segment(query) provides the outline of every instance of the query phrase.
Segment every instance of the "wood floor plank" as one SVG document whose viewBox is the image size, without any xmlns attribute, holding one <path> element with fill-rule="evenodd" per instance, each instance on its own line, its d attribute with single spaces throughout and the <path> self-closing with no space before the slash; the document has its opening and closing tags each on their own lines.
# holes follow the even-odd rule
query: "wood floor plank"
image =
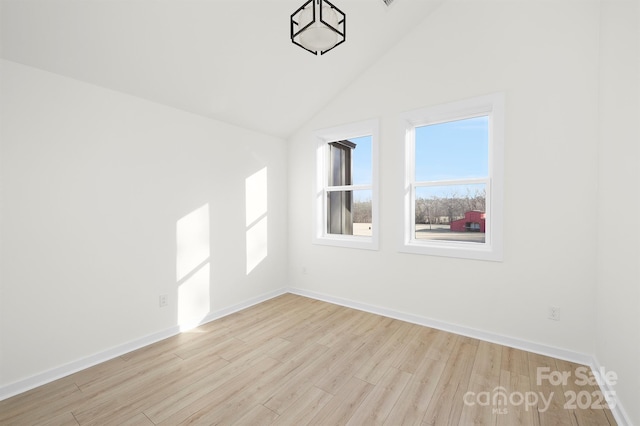
<svg viewBox="0 0 640 426">
<path fill-rule="evenodd" d="M 221 326 L 226 327 L 238 335 L 244 331 L 249 330 L 266 321 L 271 321 L 279 317 L 284 314 L 295 312 L 301 309 L 311 309 L 315 301 L 297 296 L 287 294 L 269 300 L 223 317 L 209 323 L 205 324 L 201 327 L 206 330 L 211 327 L 217 327 Z"/>
<path fill-rule="evenodd" d="M 511 374 L 515 374 L 523 376 L 529 376 L 529 365 L 527 352 L 519 349 L 503 346 L 502 349 L 502 357 L 501 370 L 510 372 Z"/>
<path fill-rule="evenodd" d="M 220 328 L 211 333 L 205 332 L 201 333 L 195 340 L 174 348 L 167 348 L 167 351 L 170 351 L 183 360 L 198 355 L 204 351 L 215 351 L 217 355 L 225 359 L 230 359 L 233 355 L 224 356 L 224 349 L 231 347 L 233 348 L 242 346 L 244 342 L 239 341 L 229 329 L 225 328 Z"/>
<path fill-rule="evenodd" d="M 430 335 L 430 341 L 431 343 L 427 352 L 426 356 L 436 360 L 448 359 L 451 354 L 458 343 L 458 341 L 462 339 L 462 337 L 448 332 L 438 330 L 434 330 Z"/>
<path fill-rule="evenodd" d="M 240 374 L 253 367 L 264 359 L 268 358 L 266 354 L 281 342 L 275 340 L 253 351 L 249 352 L 210 375 L 205 376 L 200 380 L 185 387 L 173 393 L 162 400 L 145 409 L 144 412 L 153 422 L 157 424 L 165 420 L 186 406 L 200 400 L 208 395 L 217 394 L 220 387 L 228 381 L 232 380 Z"/>
<path fill-rule="evenodd" d="M 333 356 L 334 361 L 326 364 L 319 379 L 314 384 L 318 387 L 330 393 L 335 394 L 349 379 L 348 370 L 354 367 L 353 358 L 359 353 L 361 354 L 368 349 L 367 340 L 363 335 L 357 336 L 354 335 L 346 342 L 342 345 L 338 346 L 329 353 Z"/>
<path fill-rule="evenodd" d="M 308 362 L 302 370 L 295 375 L 273 386 L 271 392 L 265 400 L 264 405 L 272 410 L 281 414 L 299 398 L 311 388 L 314 387 L 314 383 L 324 376 L 338 358 L 335 349 L 330 349 L 322 345 L 315 344 L 312 348 L 316 356 Z"/>
<path fill-rule="evenodd" d="M 237 421 L 232 424 L 234 425 L 241 426 L 245 426 L 249 425 L 254 426 L 267 426 L 272 424 L 278 418 L 278 414 L 272 411 L 260 404 L 257 404 Z"/>
<path fill-rule="evenodd" d="M 206 408 L 198 412 L 179 424 L 186 425 L 212 425 L 216 424 L 225 425 L 237 423 L 248 412 L 258 406 L 261 407 L 258 411 L 268 412 L 270 417 L 274 419 L 278 417 L 278 413 L 265 407 L 260 403 L 268 389 L 269 383 L 273 381 L 278 381 L 281 377 L 286 376 L 288 369 L 284 364 L 280 364 L 273 367 L 263 373 L 255 380 L 243 387 L 242 391 L 235 394 L 229 398 L 221 399 L 216 401 L 215 409 Z"/>
<path fill-rule="evenodd" d="M 301 426 L 311 424 L 326 426 L 350 424 L 423 425 L 448 425 L 489 424 L 497 426 L 562 425 L 615 425 L 611 411 L 566 406 L 565 392 L 594 394 L 598 387 L 570 382 L 557 386 L 544 381 L 535 383 L 541 367 L 551 371 L 574 370 L 582 366 L 551 358 L 316 300 L 290 294 L 285 294 L 193 329 L 0 402 L 0 425 L 36 426 L 47 425 L 139 425 L 220 424 L 257 425 L 268 424 Z M 548 407 L 540 398 L 533 407 L 492 401 L 487 407 L 469 407 L 465 398 L 482 392 L 495 397 L 500 391 L 510 396 L 535 392 L 550 400 Z"/>
<path fill-rule="evenodd" d="M 436 387 L 435 392 L 438 397 L 431 400 L 422 423 L 426 425 L 458 424 L 464 404 L 464 395 L 467 391 L 475 356 L 477 350 L 477 346 L 466 343 L 458 342 L 452 352 L 447 362 L 444 370 Z"/>
<path fill-rule="evenodd" d="M 318 356 L 318 352 L 314 346 L 301 347 L 299 352 L 286 361 L 277 363 L 268 371 L 258 373 L 252 372 L 254 379 L 249 383 L 243 385 L 242 390 L 231 397 L 217 403 L 217 409 L 198 414 L 189 418 L 184 424 L 192 424 L 197 416 L 196 424 L 233 424 L 247 411 L 257 404 L 267 399 L 273 389 L 274 383 L 279 383 L 286 380 L 297 373 L 299 369 L 304 368 L 306 363 Z"/>
<path fill-rule="evenodd" d="M 555 360 L 559 371 L 566 371 L 571 373 L 571 375 L 562 386 L 564 391 L 566 408 L 575 424 L 589 426 L 598 426 L 609 425 L 609 421 L 604 411 L 608 408 L 601 391 L 593 385 L 589 385 L 589 380 L 595 383 L 595 379 L 586 366 L 581 365 L 562 360 Z"/>
<path fill-rule="evenodd" d="M 130 416 L 141 413 L 150 406 L 158 403 L 174 393 L 198 382 L 202 376 L 214 373 L 229 364 L 226 360 L 204 352 L 201 356 L 182 361 L 168 368 L 162 368 L 158 369 L 143 379 L 138 380 L 126 389 L 121 389 L 114 398 L 104 399 L 101 405 L 88 404 L 82 409 L 75 412 L 78 419 L 82 421 L 82 425 L 101 425 L 106 420 L 114 422 L 125 422 Z"/>
<path fill-rule="evenodd" d="M 466 425 L 497 425 L 497 412 L 494 411 L 495 407 L 490 403 L 497 391 L 494 387 L 490 392 L 476 383 L 470 383 L 468 390 L 470 396 L 466 399 L 461 412 L 459 424 Z M 487 393 L 489 399 L 487 405 L 482 399 L 482 403 L 474 399 L 479 395 L 483 395 L 482 392 L 489 392 Z M 471 403 L 467 403 L 467 401 L 472 401 Z"/>
<path fill-rule="evenodd" d="M 562 386 L 553 385 L 547 380 L 541 379 L 541 369 L 545 369 L 548 372 L 559 372 L 555 359 L 547 356 L 530 353 L 528 354 L 529 364 L 529 377 L 531 390 L 541 396 L 534 412 L 535 420 L 542 426 L 549 426 L 572 425 L 569 413 L 564 406 L 566 402 Z"/>
<path fill-rule="evenodd" d="M 392 365 L 394 367 L 412 374 L 416 371 L 422 360 L 428 351 L 431 345 L 431 337 L 432 329 L 426 327 L 414 326 L 416 332 L 413 338 L 409 339 L 403 350 L 395 359 Z"/>
<path fill-rule="evenodd" d="M 70 381 L 80 387 L 84 386 L 89 383 L 103 378 L 112 374 L 113 371 L 120 371 L 128 365 L 126 360 L 121 356 L 120 356 L 72 374 L 62 379 Z"/>
<path fill-rule="evenodd" d="M 90 399 L 80 408 L 76 409 L 72 412 L 80 424 L 84 424 L 113 416 L 119 416 L 119 410 L 125 410 L 130 413 L 129 406 L 136 401 L 138 397 L 144 398 L 144 391 L 148 392 L 164 384 L 164 371 L 170 372 L 180 367 L 182 361 L 177 356 L 159 358 L 158 362 L 139 365 L 135 372 L 129 372 L 134 376 L 124 375 L 119 375 L 112 381 L 92 385 L 80 390 Z M 130 380 L 133 376 L 136 380 Z"/>
<path fill-rule="evenodd" d="M 208 421 L 207 416 L 216 415 L 226 404 L 254 382 L 264 376 L 276 366 L 279 362 L 267 357 L 263 357 L 258 363 L 238 375 L 216 384 L 210 388 L 205 389 L 201 397 L 190 403 L 184 405 L 184 401 L 177 401 L 181 404 L 181 408 L 160 422 L 145 413 L 153 422 L 160 425 L 173 426 L 180 424 L 213 424 Z"/>
<path fill-rule="evenodd" d="M 357 347 L 348 355 L 343 358 L 343 362 L 335 363 L 325 377 L 316 383 L 317 386 L 330 393 L 334 394 L 357 372 L 361 365 L 375 353 L 383 343 L 393 336 L 400 323 L 396 321 L 395 323 L 387 322 L 385 326 L 371 331 L 366 335 L 360 335 L 359 337 L 364 339 L 362 344 Z"/>
<path fill-rule="evenodd" d="M 409 342 L 416 338 L 419 332 L 419 327 L 408 323 L 402 323 L 391 337 L 371 356 L 364 360 L 354 375 L 356 377 L 373 384 L 377 384 L 389 367 L 393 365 L 397 357 L 399 357 L 406 346 Z"/>
<path fill-rule="evenodd" d="M 469 383 L 467 393 L 466 391 L 460 422 L 462 424 L 487 425 L 495 425 L 497 422 L 497 408 L 493 402 L 496 394 L 502 393 L 500 386 L 500 380 L 502 347 L 493 343 L 485 342 L 479 342 Z M 485 402 L 480 395 L 489 395 L 489 400 Z M 470 395 L 474 397 L 466 397 Z"/>
<path fill-rule="evenodd" d="M 100 426 L 155 426 L 153 422 L 149 419 L 142 413 L 138 413 L 124 418 L 119 416 L 115 417 L 111 417 L 103 419 L 96 423 L 88 423 L 91 424 L 96 424 Z M 85 425 L 81 424 L 83 426 Z"/>
<path fill-rule="evenodd" d="M 337 311 L 340 310 L 338 306 L 330 305 L 330 308 L 325 308 L 318 310 L 311 315 L 305 318 L 304 321 L 300 321 L 296 318 L 295 325 L 288 330 L 282 337 L 287 340 L 300 343 L 306 343 L 317 340 L 319 335 L 324 335 L 325 330 L 330 329 L 332 324 L 334 323 L 332 317 L 334 317 Z"/>
<path fill-rule="evenodd" d="M 374 314 L 368 312 L 364 312 L 361 316 L 350 325 L 349 329 L 352 334 L 360 335 L 365 334 L 369 332 L 374 330 L 381 322 L 383 318 Z M 388 323 L 393 319 L 390 318 L 384 318 L 384 321 Z"/>
<path fill-rule="evenodd" d="M 293 308 L 289 311 L 276 314 L 266 320 L 255 323 L 250 327 L 240 330 L 234 329 L 237 338 L 244 341 L 248 341 L 258 342 L 268 340 L 276 336 L 284 337 L 289 333 L 291 329 L 313 317 L 319 311 L 323 311 L 324 305 L 315 303 L 310 305 L 303 309 L 298 306 Z"/>
<path fill-rule="evenodd" d="M 484 388 L 491 388 L 499 385 L 499 381 L 502 362 L 502 347 L 499 345 L 487 342 L 480 342 L 477 349 L 471 377 L 471 382 L 475 383 Z"/>
<path fill-rule="evenodd" d="M 308 424 L 311 420 L 334 396 L 314 386 L 313 386 L 303 393 L 283 410 L 282 414 L 274 421 L 273 426 L 304 425 Z"/>
<path fill-rule="evenodd" d="M 131 365 L 148 360 L 166 353 L 176 353 L 182 351 L 186 351 L 193 347 L 201 347 L 206 340 L 217 339 L 221 336 L 229 334 L 229 330 L 225 327 L 219 326 L 217 327 L 209 327 L 206 331 L 199 327 L 190 330 L 168 338 L 120 356 L 120 357 L 128 363 L 125 365 Z"/>
<path fill-rule="evenodd" d="M 348 426 L 367 425 L 382 425 L 391 411 L 396 402 L 410 380 L 411 374 L 401 370 L 391 367 L 387 371 L 380 381 L 371 391 L 357 409 L 347 423 Z"/>
<path fill-rule="evenodd" d="M 50 426 L 79 426 L 79 424 L 71 412 L 67 411 L 57 415 L 47 415 L 38 420 L 34 419 L 27 419 L 21 420 L 15 423 L 10 423 L 8 424 L 21 425 L 27 425 Z M 5 423 L 0 422 L 1 425 Z"/>
<path fill-rule="evenodd" d="M 445 361 L 437 361 L 425 356 L 400 396 L 386 420 L 384 424 L 388 426 L 403 425 L 420 425 L 427 411 L 429 404 L 434 397 L 440 397 L 434 393 L 437 385 L 446 365 Z"/>
<path fill-rule="evenodd" d="M 330 347 L 343 341 L 345 337 L 352 336 L 354 335 L 353 331 L 353 324 L 357 323 L 368 316 L 367 312 L 355 310 L 348 314 L 345 320 L 334 325 L 330 331 L 326 332 L 324 336 L 319 339 L 317 343 Z"/>
<path fill-rule="evenodd" d="M 352 377 L 328 403 L 309 421 L 309 425 L 325 426 L 330 425 L 343 425 L 347 423 L 362 402 L 374 387 L 374 385 L 356 378 Z"/>
<path fill-rule="evenodd" d="M 325 341 L 327 338 L 327 334 L 333 337 L 348 329 L 353 317 L 359 314 L 365 314 L 358 311 L 354 311 L 334 304 L 335 308 L 333 312 L 324 322 L 324 330 L 317 330 L 316 333 L 321 333 L 321 336 L 316 335 L 317 340 L 316 342 L 327 346 L 331 346 L 329 341 Z"/>
<path fill-rule="evenodd" d="M 53 382 L 50 387 L 47 385 L 33 390 L 21 395 L 15 396 L 7 400 L 0 402 L 0 424 L 33 424 L 46 422 L 48 418 L 55 417 L 59 415 L 63 415 L 86 402 L 87 398 L 74 383 L 66 382 L 63 387 L 59 383 Z"/>
<path fill-rule="evenodd" d="M 514 370 L 501 368 L 500 383 L 500 387 L 504 389 L 504 393 L 508 398 L 506 401 L 502 400 L 497 404 L 493 404 L 493 408 L 497 410 L 497 426 L 533 426 L 537 424 L 535 420 L 534 411 L 538 407 L 530 405 L 534 400 L 531 393 L 531 389 L 528 375 L 517 374 L 521 370 L 521 366 L 509 362 L 505 363 L 503 358 L 503 367 L 508 367 Z"/>
<path fill-rule="evenodd" d="M 179 363 L 180 359 L 172 353 L 167 352 L 141 361 L 128 363 L 118 370 L 113 370 L 111 374 L 107 375 L 96 376 L 95 378 L 79 387 L 86 395 L 103 394 L 112 390 L 117 391 L 118 387 L 124 385 L 129 381 L 131 377 L 139 376 L 158 368 L 163 365 L 169 365 L 175 363 Z"/>
</svg>

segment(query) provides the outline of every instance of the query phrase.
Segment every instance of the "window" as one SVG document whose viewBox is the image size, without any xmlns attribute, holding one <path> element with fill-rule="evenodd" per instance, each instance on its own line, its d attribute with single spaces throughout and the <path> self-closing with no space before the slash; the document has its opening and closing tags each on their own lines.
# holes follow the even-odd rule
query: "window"
<svg viewBox="0 0 640 426">
<path fill-rule="evenodd" d="M 317 148 L 317 159 L 315 205 L 315 220 L 314 243 L 356 248 L 377 249 L 378 241 L 377 208 L 377 142 L 378 124 L 376 120 L 362 122 L 323 130 L 316 132 Z"/>
<path fill-rule="evenodd" d="M 492 95 L 410 112 L 403 115 L 405 135 L 405 215 L 403 251 L 413 253 L 498 261 L 502 259 L 502 216 L 504 97 L 500 94 Z"/>
</svg>

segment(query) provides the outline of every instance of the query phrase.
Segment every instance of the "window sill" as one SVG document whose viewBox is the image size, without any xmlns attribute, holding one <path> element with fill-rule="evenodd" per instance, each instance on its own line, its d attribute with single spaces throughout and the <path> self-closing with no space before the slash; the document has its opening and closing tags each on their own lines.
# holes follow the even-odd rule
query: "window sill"
<svg viewBox="0 0 640 426">
<path fill-rule="evenodd" d="M 343 235 L 329 235 L 325 236 L 316 236 L 313 240 L 313 244 L 339 247 L 360 249 L 373 250 L 378 250 L 378 241 L 373 237 L 366 237 Z"/>
<path fill-rule="evenodd" d="M 502 252 L 495 247 L 483 244 L 447 242 L 448 243 L 430 243 L 406 242 L 400 247 L 399 251 L 405 253 L 425 255 L 458 258 L 502 262 Z"/>
</svg>

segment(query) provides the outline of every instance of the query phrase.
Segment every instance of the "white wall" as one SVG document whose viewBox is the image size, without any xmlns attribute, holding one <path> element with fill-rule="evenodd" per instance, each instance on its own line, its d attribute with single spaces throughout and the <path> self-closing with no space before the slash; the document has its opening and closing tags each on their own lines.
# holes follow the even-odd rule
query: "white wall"
<svg viewBox="0 0 640 426">
<path fill-rule="evenodd" d="M 284 141 L 10 62 L 2 61 L 2 137 L 1 144 L 2 220 L 2 278 L 0 387 L 152 334 L 176 327 L 179 314 L 216 312 L 277 290 L 286 286 L 286 145 Z M 267 211 L 267 256 L 247 275 L 247 227 L 245 212 L 247 178 L 266 167 L 267 187 L 266 207 L 257 194 L 258 207 Z M 178 284 L 192 290 L 194 306 L 178 308 L 188 297 L 178 300 Z M 179 223 L 189 224 L 197 209 L 202 214 L 196 232 L 181 230 Z M 197 272 L 178 282 L 177 268 L 200 266 Z M 158 308 L 159 294 L 169 295 L 169 307 Z"/>
<path fill-rule="evenodd" d="M 579 353 L 594 354 L 596 229 L 599 10 L 597 2 L 538 2 L 448 1 L 289 140 L 290 230 L 290 285 L 311 292 L 315 292 Z M 403 143 L 398 116 L 404 111 L 501 91 L 506 93 L 504 262 L 486 262 L 398 253 L 402 233 Z M 312 245 L 311 240 L 314 163 L 313 130 L 376 117 L 381 119 L 380 174 L 381 178 L 380 251 L 367 251 Z M 547 320 L 547 308 L 552 305 L 561 307 L 561 322 Z"/>
<path fill-rule="evenodd" d="M 602 367 L 617 374 L 619 378 L 615 390 L 634 424 L 640 424 L 640 407 L 637 402 L 640 391 L 640 289 L 640 232 L 636 215 L 640 210 L 640 195 L 638 191 L 640 180 L 640 48 L 640 7 L 637 1 L 603 1 L 601 23 L 600 127 L 598 212 L 599 218 L 598 251 L 597 327 L 596 332 L 597 340 L 596 355 Z"/>
<path fill-rule="evenodd" d="M 601 9 L 600 2 L 544 2 L 448 1 L 290 139 L 289 170 L 290 248 L 289 283 L 302 290 L 466 327 L 595 357 L 600 366 L 619 375 L 615 390 L 630 422 L 640 424 L 640 411 L 636 399 L 640 392 L 640 253 L 635 215 L 639 208 L 638 185 L 640 125 L 639 10 L 638 1 L 605 0 Z M 500 91 L 506 93 L 504 261 L 499 263 L 399 254 L 402 227 L 403 143 L 397 122 L 400 112 Z M 376 117 L 381 118 L 381 242 L 379 252 L 316 246 L 311 243 L 314 149 L 311 135 L 315 129 Z M 561 306 L 560 322 L 546 319 L 548 306 Z"/>
<path fill-rule="evenodd" d="M 0 332 L 0 387 L 178 324 L 177 227 L 181 219 L 208 204 L 209 310 L 215 312 L 288 285 L 303 289 L 595 356 L 603 367 L 620 375 L 617 391 L 631 419 L 640 424 L 640 413 L 634 399 L 640 392 L 640 308 L 638 232 L 611 232 L 621 214 L 638 211 L 638 199 L 628 196 L 638 183 L 638 62 L 629 52 L 637 51 L 637 2 L 612 2 L 601 10 L 597 2 L 478 2 L 450 0 L 291 138 L 288 148 L 280 140 L 12 63 L 2 61 L 1 195 Z M 401 237 L 403 161 L 398 115 L 403 111 L 494 92 L 506 92 L 507 114 L 505 169 L 505 258 L 499 263 L 410 255 L 397 252 Z M 381 118 L 381 244 L 377 252 L 311 245 L 314 130 L 375 117 Z M 268 179 L 268 256 L 247 275 L 245 199 L 246 179 L 266 166 Z M 563 308 L 560 323 L 545 319 L 550 304 Z M 169 307 L 158 308 L 158 294 L 169 293 Z"/>
</svg>

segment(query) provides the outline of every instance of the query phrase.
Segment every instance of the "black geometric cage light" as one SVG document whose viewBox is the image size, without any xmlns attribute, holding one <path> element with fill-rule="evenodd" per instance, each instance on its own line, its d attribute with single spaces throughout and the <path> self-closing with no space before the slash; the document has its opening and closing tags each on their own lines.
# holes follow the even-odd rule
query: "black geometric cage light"
<svg viewBox="0 0 640 426">
<path fill-rule="evenodd" d="M 323 55 L 337 46 L 345 42 L 346 38 L 346 17 L 344 13 L 327 0 L 309 0 L 298 9 L 291 15 L 291 38 L 292 42 L 315 55 Z"/>
</svg>

